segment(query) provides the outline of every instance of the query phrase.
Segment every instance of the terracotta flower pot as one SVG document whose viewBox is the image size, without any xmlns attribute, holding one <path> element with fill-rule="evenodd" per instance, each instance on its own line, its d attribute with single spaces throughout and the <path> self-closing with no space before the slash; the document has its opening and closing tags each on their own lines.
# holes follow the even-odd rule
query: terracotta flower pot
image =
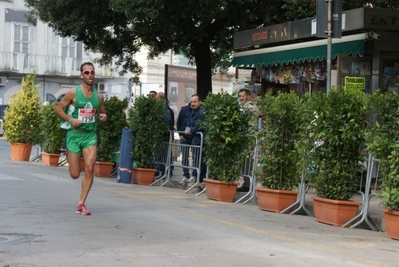
<svg viewBox="0 0 399 267">
<path fill-rule="evenodd" d="M 398 228 L 399 222 L 399 211 L 392 211 L 385 209 L 383 209 L 386 228 L 386 231 L 387 235 L 389 238 L 399 240 L 399 226 Z"/>
<path fill-rule="evenodd" d="M 257 196 L 259 209 L 278 213 L 282 211 L 294 203 L 295 203 L 299 191 L 280 190 L 256 187 Z M 289 213 L 293 210 L 291 209 L 286 212 Z"/>
<path fill-rule="evenodd" d="M 132 173 L 132 178 L 131 182 L 135 184 L 142 185 L 150 185 L 154 180 L 156 169 L 142 168 L 133 168 Z"/>
<path fill-rule="evenodd" d="M 334 200 L 313 196 L 314 212 L 316 221 L 323 223 L 328 224 L 335 226 L 341 226 L 343 225 L 356 216 L 360 206 L 363 203 L 355 201 L 350 201 Z"/>
<path fill-rule="evenodd" d="M 204 180 L 206 188 L 206 192 L 208 199 L 216 200 L 224 202 L 233 202 L 236 192 L 237 187 L 240 183 L 236 182 L 229 184 L 223 181 L 214 180 L 206 178 Z"/>
<path fill-rule="evenodd" d="M 32 148 L 32 146 L 31 144 L 21 143 L 11 143 L 11 160 L 16 161 L 29 161 Z"/>
<path fill-rule="evenodd" d="M 59 162 L 60 154 L 52 154 L 45 152 L 41 152 L 42 162 L 44 165 L 51 166 L 57 166 Z"/>
<path fill-rule="evenodd" d="M 112 162 L 96 162 L 94 168 L 94 175 L 98 177 L 110 177 L 111 173 L 112 173 L 112 169 L 114 165 L 114 163 Z"/>
</svg>

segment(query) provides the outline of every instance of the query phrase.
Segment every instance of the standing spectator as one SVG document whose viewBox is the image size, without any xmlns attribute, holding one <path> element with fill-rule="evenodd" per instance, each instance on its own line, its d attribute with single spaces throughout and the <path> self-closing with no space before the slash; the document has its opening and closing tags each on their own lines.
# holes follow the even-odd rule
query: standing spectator
<svg viewBox="0 0 399 267">
<path fill-rule="evenodd" d="M 251 97 L 249 89 L 240 89 L 238 93 L 238 95 L 240 103 L 241 108 L 244 109 L 249 110 L 252 114 L 251 118 L 250 118 L 248 131 L 249 135 L 253 135 L 258 129 L 258 120 L 259 112 L 257 106 L 251 101 Z M 239 192 L 248 192 L 249 190 L 250 181 L 248 177 L 244 177 L 244 182 L 242 186 L 237 188 L 238 193 Z M 246 171 L 245 169 L 244 172 Z"/>
<path fill-rule="evenodd" d="M 189 134 L 192 135 L 191 140 L 191 144 L 197 146 L 201 145 L 201 135 L 196 133 L 200 133 L 204 134 L 204 130 L 200 126 L 199 122 L 204 120 L 204 111 L 202 107 L 201 108 L 202 101 L 198 93 L 191 96 L 190 102 L 192 111 L 188 121 L 187 126 L 185 130 L 185 134 Z M 200 174 L 197 173 L 197 169 L 194 169 L 192 176 L 187 182 L 192 183 L 196 182 L 199 174 L 199 181 L 201 184 L 206 173 L 206 167 L 204 163 L 201 151 L 203 150 L 198 148 L 193 148 L 193 166 L 200 170 Z"/>
<path fill-rule="evenodd" d="M 251 97 L 250 90 L 248 89 L 240 89 L 238 93 L 239 100 L 241 108 L 249 110 L 253 115 L 250 120 L 249 123 L 249 134 L 253 134 L 258 130 L 257 123 L 259 115 L 259 111 L 256 105 L 256 104 L 251 101 Z"/>
<path fill-rule="evenodd" d="M 156 98 L 157 92 L 152 90 L 152 91 L 149 92 L 148 96 L 154 98 Z"/>
<path fill-rule="evenodd" d="M 166 98 L 164 93 L 162 92 L 160 92 L 156 93 L 155 91 L 155 96 L 154 96 L 157 100 L 164 101 L 164 106 L 165 104 L 164 110 L 165 114 L 165 118 L 168 123 L 170 131 L 173 131 L 175 122 L 174 121 L 174 114 L 173 110 L 169 107 L 169 102 Z M 150 93 L 153 92 L 152 90 Z"/>
<path fill-rule="evenodd" d="M 174 130 L 174 114 L 173 110 L 169 107 L 168 102 L 168 101 L 165 97 L 165 93 L 161 92 L 156 93 L 155 98 L 159 101 L 163 101 L 164 105 L 163 112 L 165 119 L 169 126 L 169 130 L 170 131 L 166 132 L 162 142 L 169 142 L 169 139 L 171 132 L 168 132 Z M 163 162 L 156 166 L 157 171 L 156 175 L 163 175 L 165 172 L 165 168 L 166 164 L 167 156 L 165 152 L 167 151 L 167 146 L 166 148 L 161 150 L 156 157 L 156 161 L 159 162 Z M 170 175 L 173 176 L 173 174 L 171 171 Z M 172 138 L 173 140 L 173 136 L 172 134 Z M 170 159 L 171 161 L 171 156 Z"/>
<path fill-rule="evenodd" d="M 186 131 L 185 130 L 192 112 L 191 106 L 190 102 L 188 105 L 181 107 L 177 120 L 176 125 L 177 131 L 182 132 Z M 182 165 L 185 166 L 189 166 L 189 156 L 190 148 L 186 146 L 181 146 L 182 158 Z M 180 144 L 185 145 L 191 145 L 191 142 L 192 136 L 188 134 L 179 133 L 180 140 Z M 180 184 L 186 184 L 190 178 L 190 173 L 188 168 L 187 167 L 183 167 L 183 178 Z"/>
</svg>

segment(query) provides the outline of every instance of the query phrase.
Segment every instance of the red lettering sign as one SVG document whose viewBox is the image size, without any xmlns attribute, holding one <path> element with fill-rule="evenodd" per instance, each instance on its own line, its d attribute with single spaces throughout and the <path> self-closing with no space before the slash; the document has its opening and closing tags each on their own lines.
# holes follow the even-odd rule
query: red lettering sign
<svg viewBox="0 0 399 267">
<path fill-rule="evenodd" d="M 267 33 L 269 32 L 265 31 L 260 31 L 262 32 L 257 32 L 252 34 L 252 40 L 253 42 L 261 40 L 266 40 L 268 35 Z"/>
</svg>

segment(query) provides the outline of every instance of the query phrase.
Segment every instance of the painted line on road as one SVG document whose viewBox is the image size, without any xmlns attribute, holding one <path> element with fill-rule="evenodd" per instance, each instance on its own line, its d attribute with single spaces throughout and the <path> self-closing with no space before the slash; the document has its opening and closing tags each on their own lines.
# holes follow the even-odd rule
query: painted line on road
<svg viewBox="0 0 399 267">
<path fill-rule="evenodd" d="M 1 176 L 0 179 L 0 181 L 23 181 L 24 179 L 19 178 L 12 176 Z"/>
<path fill-rule="evenodd" d="M 51 175 L 43 173 L 37 173 L 33 174 L 33 173 L 29 175 L 31 175 L 41 179 L 46 180 L 53 182 L 73 182 L 73 180 L 71 179 L 66 179 L 66 178 L 53 175 Z"/>
<path fill-rule="evenodd" d="M 144 200 L 151 203 L 155 204 L 157 203 L 150 201 L 153 200 L 158 200 L 158 202 L 161 198 L 174 199 L 182 199 L 188 201 L 192 200 L 191 204 L 197 207 L 212 207 L 218 205 L 227 205 L 232 203 L 221 202 L 215 201 L 211 202 L 207 199 L 201 198 L 193 198 L 193 195 L 189 194 L 181 194 L 175 195 L 170 192 L 153 191 L 149 192 L 125 190 L 126 191 L 114 191 L 113 189 L 109 188 L 104 188 L 107 190 L 118 193 L 122 194 L 126 194 L 130 196 L 139 196 L 138 199 Z"/>
<path fill-rule="evenodd" d="M 163 202 L 152 201 L 152 199 L 158 199 L 153 197 L 148 197 L 148 191 L 144 194 L 138 194 L 138 192 L 128 191 L 117 191 L 110 188 L 105 188 L 106 190 L 111 191 L 117 194 L 123 195 L 128 197 L 132 197 L 148 203 L 160 206 L 167 208 L 176 210 L 193 215 L 204 218 L 226 225 L 259 234 L 270 236 L 286 241 L 288 241 L 312 248 L 313 249 L 317 249 L 326 252 L 332 253 L 354 259 L 365 263 L 372 264 L 375 266 L 388 267 L 395 267 L 395 266 L 369 258 L 358 256 L 342 250 L 336 249 L 322 245 L 301 240 L 290 236 L 253 227 L 229 221 L 213 216 L 198 212 L 192 209 L 182 208 L 178 206 L 170 205 Z M 328 236 L 333 236 L 335 235 L 326 235 Z M 159 196 L 164 194 L 158 194 Z M 226 204 L 221 202 L 220 204 Z M 326 236 L 324 233 L 323 236 Z"/>
</svg>

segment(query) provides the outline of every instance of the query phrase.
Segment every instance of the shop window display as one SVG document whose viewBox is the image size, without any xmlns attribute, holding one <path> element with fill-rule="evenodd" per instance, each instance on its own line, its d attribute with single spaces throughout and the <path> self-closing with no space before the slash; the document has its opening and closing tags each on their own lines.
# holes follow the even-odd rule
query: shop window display
<svg viewBox="0 0 399 267">
<path fill-rule="evenodd" d="M 266 82 L 284 84 L 298 84 L 302 82 L 312 82 L 316 80 L 325 80 L 326 76 L 327 69 L 326 60 L 321 60 L 319 61 L 314 61 L 295 64 L 289 65 L 284 65 L 263 67 L 262 72 L 262 77 Z"/>
<path fill-rule="evenodd" d="M 280 91 L 286 92 L 293 91 L 300 95 L 317 92 L 326 92 L 327 63 L 325 59 L 321 60 L 309 61 L 292 64 L 272 66 L 265 66 L 253 68 L 250 74 L 245 81 L 245 85 L 255 95 L 261 95 L 267 92 L 276 93 Z M 331 66 L 332 74 L 332 80 L 335 76 L 337 86 L 345 89 L 345 81 L 351 81 L 350 87 L 359 87 L 366 92 L 370 92 L 371 68 L 371 59 L 367 57 L 338 56 L 337 58 L 332 60 Z M 392 63 L 392 68 L 387 68 L 387 74 L 383 77 L 387 77 L 386 85 L 394 83 L 399 92 L 399 59 L 396 64 Z M 363 80 L 362 85 L 352 83 L 358 80 Z M 355 79 L 361 77 L 365 79 Z"/>
<path fill-rule="evenodd" d="M 262 84 L 261 89 L 262 94 L 267 92 L 276 93 L 280 91 L 284 92 L 295 91 L 297 94 L 302 95 L 306 93 L 312 93 L 317 91 L 326 92 L 326 85 L 327 67 L 326 60 L 316 60 L 318 61 L 313 61 L 294 64 L 273 66 L 267 66 L 259 67 L 254 70 L 257 74 L 255 76 L 257 81 L 261 80 Z M 332 65 L 332 69 L 336 69 L 336 60 L 333 60 Z M 259 87 L 256 91 L 260 91 Z"/>
<path fill-rule="evenodd" d="M 339 86 L 343 88 L 358 88 L 363 91 L 367 93 L 371 93 L 370 83 L 371 77 L 371 58 L 367 57 L 339 56 Z M 345 81 L 354 81 L 355 83 L 345 84 Z M 357 78 L 363 78 L 361 79 L 355 79 Z M 360 83 L 356 84 L 356 81 Z"/>
<path fill-rule="evenodd" d="M 380 88 L 381 88 L 383 92 L 399 92 L 399 58 L 395 57 L 388 57 L 388 56 L 383 58 L 383 67 L 382 72 L 383 70 L 382 76 Z"/>
</svg>

